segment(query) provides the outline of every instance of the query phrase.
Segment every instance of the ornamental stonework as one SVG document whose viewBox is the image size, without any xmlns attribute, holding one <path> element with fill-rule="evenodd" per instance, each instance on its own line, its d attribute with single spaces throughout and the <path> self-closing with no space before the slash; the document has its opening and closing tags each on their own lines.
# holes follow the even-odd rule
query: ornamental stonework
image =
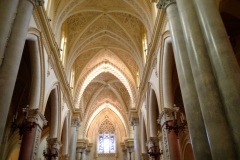
<svg viewBox="0 0 240 160">
<path fill-rule="evenodd" d="M 177 2 L 175 1 L 177 0 L 159 0 L 158 4 L 157 5 L 158 8 L 161 9 L 165 9 L 170 5 Z"/>
</svg>

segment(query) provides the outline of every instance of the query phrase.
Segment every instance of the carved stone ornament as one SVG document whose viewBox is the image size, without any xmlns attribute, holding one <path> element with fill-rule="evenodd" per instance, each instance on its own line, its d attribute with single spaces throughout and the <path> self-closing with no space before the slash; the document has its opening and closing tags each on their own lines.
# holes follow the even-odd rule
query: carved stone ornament
<svg viewBox="0 0 240 160">
<path fill-rule="evenodd" d="M 179 108 L 180 107 L 175 107 L 171 108 L 164 108 L 164 111 L 160 114 L 158 120 L 157 118 L 158 125 L 159 123 L 162 127 L 164 124 L 164 123 L 170 120 L 173 120 L 174 118 L 174 112 L 178 112 Z"/>
<path fill-rule="evenodd" d="M 44 0 L 27 0 L 30 2 L 35 6 L 43 6 L 44 4 Z"/>
<path fill-rule="evenodd" d="M 138 126 L 139 122 L 139 118 L 137 117 L 132 117 L 131 122 L 131 126 Z"/>
<path fill-rule="evenodd" d="M 47 142 L 48 148 L 49 146 L 52 150 L 53 148 L 59 150 L 61 146 L 61 142 L 56 138 L 47 138 Z"/>
<path fill-rule="evenodd" d="M 175 1 L 177 0 L 159 0 L 159 2 L 157 4 L 157 8 L 161 9 L 165 9 L 170 5 L 177 2 Z"/>
<path fill-rule="evenodd" d="M 149 140 L 148 140 L 146 145 L 149 147 L 153 146 L 153 144 L 156 144 L 154 145 L 159 146 L 159 141 L 160 141 L 159 137 L 149 137 Z"/>
<path fill-rule="evenodd" d="M 23 112 L 27 113 L 26 114 L 26 115 L 28 122 L 33 122 L 38 125 L 42 130 L 43 126 L 47 125 L 47 121 L 44 116 L 43 116 L 41 112 L 39 112 L 39 109 L 31 109 L 28 107 L 24 108 L 23 107 Z"/>
<path fill-rule="evenodd" d="M 71 126 L 74 127 L 80 127 L 80 122 L 79 118 L 74 117 L 73 119 L 72 117 Z"/>
</svg>

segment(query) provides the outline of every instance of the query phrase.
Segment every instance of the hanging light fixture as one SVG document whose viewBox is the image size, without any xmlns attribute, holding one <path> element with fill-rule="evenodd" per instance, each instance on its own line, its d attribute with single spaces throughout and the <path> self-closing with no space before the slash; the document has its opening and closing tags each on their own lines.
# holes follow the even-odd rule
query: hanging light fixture
<svg viewBox="0 0 240 160">
<path fill-rule="evenodd" d="M 159 146 L 156 146 L 154 142 L 153 144 L 150 148 L 149 146 L 148 153 L 150 157 L 150 158 L 154 158 L 154 160 L 159 160 L 160 156 L 164 153 L 163 152 L 162 150 L 161 152 Z"/>
<path fill-rule="evenodd" d="M 178 135 L 180 131 L 184 132 L 185 130 L 185 126 L 186 128 L 187 123 L 183 114 L 184 113 L 180 113 L 179 110 L 179 108 L 174 105 L 173 116 L 173 124 L 171 124 L 171 125 L 166 122 L 166 130 L 167 128 L 168 132 L 171 132 L 173 130 L 176 135 L 178 136 Z M 177 117 L 180 117 L 180 119 L 179 121 L 179 118 Z M 179 116 L 179 112 L 180 114 L 180 116 Z"/>
<path fill-rule="evenodd" d="M 11 125 L 11 129 L 13 133 L 16 129 L 19 129 L 19 133 L 20 137 L 21 138 L 23 134 L 27 132 L 31 132 L 34 127 L 35 129 L 36 123 L 34 122 L 29 122 L 28 119 L 29 112 L 30 108 L 29 110 L 29 105 L 27 105 L 26 108 L 23 108 L 24 117 L 22 123 L 18 124 L 17 122 L 18 112 L 13 116 L 13 120 Z"/>
</svg>

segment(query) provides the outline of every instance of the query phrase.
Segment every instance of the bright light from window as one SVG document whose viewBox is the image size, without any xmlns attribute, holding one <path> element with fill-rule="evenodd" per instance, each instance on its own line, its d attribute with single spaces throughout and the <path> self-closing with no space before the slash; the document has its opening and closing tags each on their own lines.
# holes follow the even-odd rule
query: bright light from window
<svg viewBox="0 0 240 160">
<path fill-rule="evenodd" d="M 106 133 L 102 134 L 99 134 L 98 143 L 98 153 L 115 153 L 115 138 L 114 134 L 111 134 Z"/>
</svg>

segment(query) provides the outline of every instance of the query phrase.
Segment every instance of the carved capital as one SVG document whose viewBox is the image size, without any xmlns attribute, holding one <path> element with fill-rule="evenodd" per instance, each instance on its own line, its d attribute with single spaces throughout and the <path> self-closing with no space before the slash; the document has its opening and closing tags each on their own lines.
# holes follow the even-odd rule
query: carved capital
<svg viewBox="0 0 240 160">
<path fill-rule="evenodd" d="M 179 107 L 175 107 L 175 106 L 172 108 L 164 108 L 164 110 L 159 116 L 158 120 L 157 120 L 160 125 L 163 126 L 167 121 L 174 120 L 175 113 L 179 111 Z"/>
<path fill-rule="evenodd" d="M 23 107 L 23 112 L 26 113 L 26 117 L 28 122 L 34 123 L 38 125 L 42 130 L 43 126 L 47 125 L 47 121 L 44 116 L 40 111 L 39 113 L 39 109 L 31 109 L 28 107 L 24 108 Z"/>
<path fill-rule="evenodd" d="M 87 145 L 88 141 L 84 139 L 81 139 L 77 141 L 77 150 L 79 150 L 79 152 L 83 152 L 87 147 Z"/>
<path fill-rule="evenodd" d="M 139 124 L 139 118 L 137 117 L 132 117 L 130 121 L 132 127 L 133 126 L 138 126 Z"/>
<path fill-rule="evenodd" d="M 155 146 L 159 146 L 159 141 L 160 141 L 159 137 L 149 137 L 149 140 L 147 142 L 147 146 L 150 147 L 152 147 L 155 143 Z"/>
<path fill-rule="evenodd" d="M 176 3 L 176 0 L 159 0 L 159 2 L 157 4 L 157 8 L 161 9 L 165 9 L 172 4 Z"/>
<path fill-rule="evenodd" d="M 130 138 L 128 139 L 126 139 L 124 143 L 125 143 L 125 147 L 128 148 L 133 148 L 134 146 L 134 139 Z"/>
<path fill-rule="evenodd" d="M 80 121 L 79 117 L 73 117 L 71 121 L 71 125 L 72 127 L 76 127 L 76 128 L 80 127 Z"/>
<path fill-rule="evenodd" d="M 134 126 L 138 126 L 139 125 L 139 121 L 138 114 L 136 110 L 130 110 L 129 117 L 130 121 L 130 125 L 134 128 Z"/>
<path fill-rule="evenodd" d="M 61 146 L 61 142 L 56 138 L 47 138 L 47 142 L 48 148 L 55 149 L 59 150 Z"/>
<path fill-rule="evenodd" d="M 43 6 L 44 4 L 44 0 L 27 0 L 30 2 L 35 6 Z"/>
</svg>

